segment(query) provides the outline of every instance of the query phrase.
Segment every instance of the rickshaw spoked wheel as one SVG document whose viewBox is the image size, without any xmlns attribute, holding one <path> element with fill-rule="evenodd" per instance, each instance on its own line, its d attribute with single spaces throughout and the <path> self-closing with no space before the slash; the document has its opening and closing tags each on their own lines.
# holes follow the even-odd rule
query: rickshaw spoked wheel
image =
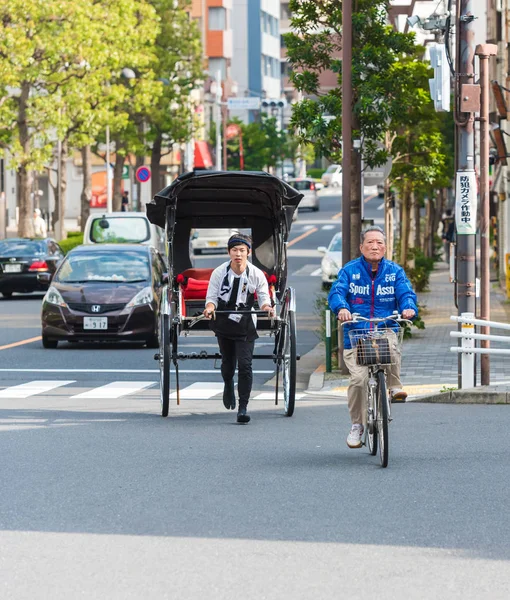
<svg viewBox="0 0 510 600">
<path fill-rule="evenodd" d="M 289 310 L 284 328 L 283 361 L 282 359 L 283 380 L 284 414 L 289 417 L 293 415 L 295 407 L 296 377 L 297 373 L 297 365 L 296 318 L 294 310 Z"/>
<path fill-rule="evenodd" d="M 169 315 L 161 313 L 160 318 L 159 345 L 160 343 L 159 354 L 160 378 L 160 389 L 161 413 L 163 417 L 167 417 L 169 410 L 170 382 L 170 340 Z"/>
</svg>

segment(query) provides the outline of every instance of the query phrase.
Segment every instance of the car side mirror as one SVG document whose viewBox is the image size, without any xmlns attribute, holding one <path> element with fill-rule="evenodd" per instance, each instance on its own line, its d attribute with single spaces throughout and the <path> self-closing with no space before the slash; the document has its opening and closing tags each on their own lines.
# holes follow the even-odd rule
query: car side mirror
<svg viewBox="0 0 510 600">
<path fill-rule="evenodd" d="M 317 246 L 317 251 L 321 253 L 322 254 L 326 254 L 327 250 L 328 249 L 324 246 L 319 246 L 318 248 Z"/>
<path fill-rule="evenodd" d="M 52 274 L 50 273 L 38 273 L 37 275 L 37 279 L 39 283 L 48 284 L 50 283 L 52 278 Z"/>
</svg>

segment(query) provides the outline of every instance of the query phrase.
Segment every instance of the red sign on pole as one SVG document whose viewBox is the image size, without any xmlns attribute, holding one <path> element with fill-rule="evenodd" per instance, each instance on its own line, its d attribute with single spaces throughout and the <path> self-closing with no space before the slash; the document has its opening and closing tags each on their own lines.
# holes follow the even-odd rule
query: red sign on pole
<svg viewBox="0 0 510 600">
<path fill-rule="evenodd" d="M 149 168 L 145 166 L 140 166 L 136 171 L 136 175 L 135 175 L 138 182 L 143 183 L 148 181 L 151 177 L 151 172 Z"/>
</svg>

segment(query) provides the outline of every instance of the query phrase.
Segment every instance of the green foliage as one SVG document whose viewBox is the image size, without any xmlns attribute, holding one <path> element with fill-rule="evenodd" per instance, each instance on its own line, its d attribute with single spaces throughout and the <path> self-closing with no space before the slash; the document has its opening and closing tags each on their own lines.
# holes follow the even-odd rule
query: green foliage
<svg viewBox="0 0 510 600">
<path fill-rule="evenodd" d="M 426 256 L 421 249 L 415 248 L 411 248 L 409 251 L 409 259 L 414 261 L 414 268 L 407 268 L 407 274 L 416 292 L 428 291 L 428 286 L 430 278 L 430 274 L 434 268 L 435 258 Z"/>
<path fill-rule="evenodd" d="M 74 232 L 70 232 L 67 238 L 58 242 L 65 255 L 73 248 L 83 244 L 83 233 L 79 232 L 78 233 Z"/>
<path fill-rule="evenodd" d="M 324 169 L 322 168 L 310 168 L 308 169 L 307 170 L 307 176 L 316 179 L 320 179 L 323 173 L 324 173 Z"/>
</svg>

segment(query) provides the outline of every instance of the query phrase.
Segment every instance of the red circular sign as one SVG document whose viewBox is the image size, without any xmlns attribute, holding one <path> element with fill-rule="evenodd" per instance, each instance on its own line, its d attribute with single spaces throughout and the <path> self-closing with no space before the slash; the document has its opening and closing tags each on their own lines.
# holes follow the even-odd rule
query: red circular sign
<svg viewBox="0 0 510 600">
<path fill-rule="evenodd" d="M 142 182 L 140 183 L 146 182 L 150 179 L 151 175 L 151 172 L 149 168 L 145 166 L 142 166 L 137 169 L 136 173 L 136 177 L 137 181 Z"/>
</svg>

